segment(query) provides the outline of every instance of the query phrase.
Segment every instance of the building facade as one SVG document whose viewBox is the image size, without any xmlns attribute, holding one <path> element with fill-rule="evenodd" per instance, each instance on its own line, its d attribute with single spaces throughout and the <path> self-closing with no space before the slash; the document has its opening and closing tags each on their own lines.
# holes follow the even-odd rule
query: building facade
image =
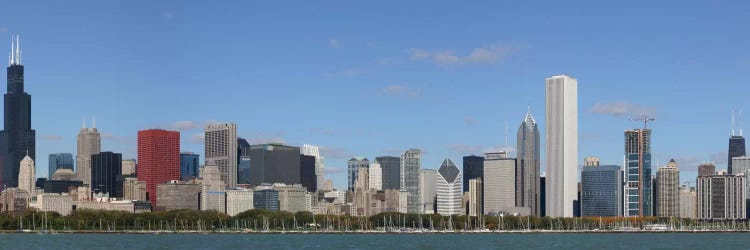
<svg viewBox="0 0 750 250">
<path fill-rule="evenodd" d="M 83 181 L 85 185 L 90 185 L 91 177 L 91 156 L 101 152 L 101 136 L 94 123 L 94 128 L 87 128 L 84 121 L 84 125 L 77 135 L 77 151 L 76 160 L 77 172 L 79 180 Z"/>
<path fill-rule="evenodd" d="M 600 164 L 600 159 L 597 157 L 593 156 L 589 156 L 585 158 L 584 159 L 584 167 L 599 166 Z"/>
<path fill-rule="evenodd" d="M 649 129 L 636 129 L 625 131 L 625 188 L 624 193 L 626 202 L 624 205 L 624 216 L 646 217 L 652 216 L 653 208 L 653 204 L 651 174 L 651 137 L 652 131 Z"/>
<path fill-rule="evenodd" d="M 483 189 L 483 185 L 482 178 L 469 179 L 469 187 L 468 192 L 469 198 L 468 211 L 468 215 L 476 217 L 484 215 L 483 208 L 483 195 L 482 191 Z"/>
<path fill-rule="evenodd" d="M 540 172 L 540 133 L 537 124 L 530 111 L 528 111 L 518 130 L 517 137 L 517 153 L 516 182 L 516 206 L 529 208 L 532 215 L 538 216 L 540 214 L 539 207 L 539 190 L 540 186 L 539 182 Z"/>
<path fill-rule="evenodd" d="M 253 191 L 249 189 L 234 188 L 232 189 L 226 189 L 226 213 L 230 216 L 235 216 L 243 212 L 248 211 L 253 209 Z"/>
<path fill-rule="evenodd" d="M 408 192 L 407 201 L 407 213 L 419 213 L 420 209 L 420 199 L 421 199 L 419 187 L 420 187 L 419 180 L 419 175 L 422 163 L 421 160 L 421 150 L 417 149 L 407 149 L 401 156 L 401 165 L 400 169 L 401 175 L 401 190 Z"/>
<path fill-rule="evenodd" d="M 204 154 L 206 162 L 212 162 L 218 167 L 221 174 L 221 179 L 227 186 L 232 187 L 237 186 L 237 126 L 233 123 L 224 123 L 220 124 L 210 124 L 206 126 L 205 133 L 205 152 Z"/>
<path fill-rule="evenodd" d="M 744 176 L 728 175 L 717 175 L 713 176 L 705 176 L 697 178 L 697 218 L 703 220 L 742 220 L 746 219 L 746 188 Z"/>
<path fill-rule="evenodd" d="M 251 170 L 250 179 L 251 185 L 256 186 L 269 183 L 300 184 L 301 177 L 300 154 L 300 148 L 281 144 L 263 144 L 259 145 L 251 145 L 250 151 L 251 159 Z"/>
<path fill-rule="evenodd" d="M 438 174 L 437 170 L 431 169 L 421 169 L 420 172 L 420 213 L 425 214 L 432 214 L 436 212 L 435 207 L 436 203 L 438 186 L 437 182 L 438 178 Z"/>
<path fill-rule="evenodd" d="M 622 185 L 623 174 L 620 166 L 586 166 L 581 173 L 581 216 L 586 217 L 618 217 L 622 215 L 623 203 L 623 190 Z"/>
<path fill-rule="evenodd" d="M 191 152 L 179 152 L 180 162 L 180 180 L 187 181 L 195 179 L 199 177 L 199 172 L 200 164 L 199 155 L 195 154 Z"/>
<path fill-rule="evenodd" d="M 741 131 L 739 135 L 734 134 L 734 128 L 729 140 L 728 153 L 728 159 L 727 170 L 729 174 L 736 174 L 745 173 L 742 171 L 733 171 L 733 158 L 746 156 L 746 145 L 745 138 L 743 137 Z"/>
<path fill-rule="evenodd" d="M 73 155 L 69 153 L 57 153 L 53 154 L 50 154 L 48 160 L 48 178 L 51 179 L 55 172 L 59 169 L 65 169 L 74 170 L 74 164 Z"/>
<path fill-rule="evenodd" d="M 382 156 L 380 157 L 376 157 L 376 162 L 381 165 L 382 171 L 382 189 L 385 190 L 401 190 L 401 178 L 400 163 L 401 159 L 399 157 L 387 156 Z"/>
<path fill-rule="evenodd" d="M 682 218 L 696 219 L 697 217 L 696 206 L 697 208 L 697 194 L 695 188 L 690 187 L 686 186 L 680 186 L 679 204 L 680 206 L 679 217 Z"/>
<path fill-rule="evenodd" d="M 122 168 L 122 174 L 125 176 L 136 176 L 137 168 L 136 160 L 134 159 L 124 159 L 121 164 Z"/>
<path fill-rule="evenodd" d="M 180 166 L 181 162 L 180 155 L 180 133 L 177 131 L 170 131 L 157 129 L 144 130 L 138 132 L 138 159 L 139 169 L 137 173 L 138 180 L 146 182 L 146 190 L 153 207 L 158 206 L 158 199 L 159 195 L 156 189 L 157 185 L 175 180 L 181 180 Z"/>
<path fill-rule="evenodd" d="M 278 206 L 278 210 L 283 211 L 294 213 L 302 211 L 307 211 L 306 198 L 307 189 L 299 184 L 289 185 L 281 183 L 274 183 L 273 186 L 273 190 L 277 191 Z"/>
<path fill-rule="evenodd" d="M 121 198 L 123 189 L 122 188 L 124 179 L 121 172 L 122 155 L 120 153 L 106 152 L 101 152 L 91 156 L 91 190 L 95 193 L 104 193 L 109 194 L 110 197 L 114 197 Z"/>
<path fill-rule="evenodd" d="M 203 174 L 203 178 L 201 184 L 201 210 L 204 211 L 214 210 L 212 211 L 224 212 L 226 211 L 225 196 L 225 184 L 221 178 L 221 173 L 218 166 L 214 165 L 210 162 L 204 167 Z"/>
<path fill-rule="evenodd" d="M 480 156 L 472 155 L 470 156 L 464 156 L 463 159 L 462 171 L 463 183 L 463 191 L 468 193 L 469 187 L 469 179 L 483 178 L 484 171 L 483 168 L 484 161 L 484 157 Z"/>
<path fill-rule="evenodd" d="M 573 202 L 577 197 L 578 148 L 577 79 L 564 75 L 557 75 L 546 79 L 546 146 L 547 161 L 546 176 L 546 210 L 546 215 L 552 217 L 573 217 Z M 485 177 L 485 189 L 490 181 Z"/>
<path fill-rule="evenodd" d="M 147 190 L 145 181 L 140 181 L 136 178 L 125 178 L 123 185 L 123 200 L 138 201 L 147 201 Z"/>
<path fill-rule="evenodd" d="M 167 183 L 158 184 L 156 191 L 160 195 L 161 199 L 160 199 L 157 207 L 153 207 L 155 211 L 165 211 L 181 209 L 198 210 L 200 209 L 200 200 L 199 198 L 201 190 L 201 186 L 193 182 L 182 182 L 174 180 Z"/>
<path fill-rule="evenodd" d="M 677 164 L 673 158 L 667 165 L 658 168 L 656 175 L 656 181 L 655 185 L 656 189 L 655 206 L 656 204 L 656 216 L 661 217 L 680 217 L 680 193 L 679 189 L 680 185 L 679 169 Z"/>
<path fill-rule="evenodd" d="M 305 155 L 300 153 L 300 168 L 301 166 L 300 174 L 301 178 L 299 183 L 304 187 L 310 192 L 314 192 L 317 190 L 317 186 L 316 165 L 316 160 L 314 156 Z"/>
<path fill-rule="evenodd" d="M 712 163 L 708 162 L 704 162 L 698 166 L 698 177 L 703 177 L 712 176 L 716 174 L 716 166 Z"/>
<path fill-rule="evenodd" d="M 515 170 L 517 162 L 515 158 L 509 158 L 505 152 L 485 153 L 483 180 L 484 188 L 483 190 L 484 198 L 483 202 L 485 214 L 498 214 L 507 212 L 515 208 Z"/>
<path fill-rule="evenodd" d="M 357 179 L 357 174 L 360 168 L 369 168 L 369 159 L 362 157 L 355 157 L 357 158 L 352 158 L 348 161 L 347 172 L 347 184 L 348 190 L 353 191 L 355 190 L 355 183 Z"/>
<path fill-rule="evenodd" d="M 447 215 L 463 215 L 462 196 L 462 187 L 463 189 L 461 172 L 450 159 L 445 159 L 441 165 L 437 172 L 437 213 L 444 216 Z"/>
<path fill-rule="evenodd" d="M 19 170 L 19 174 L 17 178 L 18 180 L 18 188 L 25 191 L 31 195 L 31 196 L 35 195 L 36 191 L 36 181 L 35 168 L 35 164 L 31 157 L 27 155 L 20 161 Z"/>
<path fill-rule="evenodd" d="M 304 155 L 314 156 L 316 160 L 315 165 L 315 174 L 317 179 L 316 181 L 317 185 L 316 190 L 324 190 L 323 187 L 325 180 L 325 169 L 324 158 L 320 155 L 319 147 L 314 145 L 304 144 L 301 150 Z"/>
<path fill-rule="evenodd" d="M 258 186 L 253 193 L 253 205 L 254 209 L 260 209 L 270 211 L 279 211 L 280 207 L 279 200 L 279 194 L 277 190 L 272 189 Z"/>
<path fill-rule="evenodd" d="M 382 190 L 382 169 L 380 164 L 376 162 L 370 164 L 369 171 L 369 185 L 370 189 L 375 190 Z"/>
</svg>

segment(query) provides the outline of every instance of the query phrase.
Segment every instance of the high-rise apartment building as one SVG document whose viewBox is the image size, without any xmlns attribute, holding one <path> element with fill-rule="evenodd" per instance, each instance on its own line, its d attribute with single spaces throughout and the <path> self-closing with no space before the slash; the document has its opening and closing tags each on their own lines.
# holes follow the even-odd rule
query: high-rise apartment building
<svg viewBox="0 0 750 250">
<path fill-rule="evenodd" d="M 401 159 L 399 157 L 387 156 L 382 156 L 380 157 L 376 157 L 376 162 L 381 165 L 382 171 L 382 190 L 401 190 L 401 176 L 400 163 Z"/>
<path fill-rule="evenodd" d="M 106 152 L 101 152 L 91 156 L 91 181 L 90 179 L 91 187 L 91 191 L 95 194 L 99 193 L 104 194 L 109 194 L 109 197 L 113 197 L 122 198 L 123 184 L 124 180 L 121 171 L 122 156 L 120 153 Z"/>
<path fill-rule="evenodd" d="M 494 214 L 505 213 L 515 208 L 515 170 L 517 162 L 516 158 L 508 158 L 506 152 L 497 152 L 493 153 L 485 153 L 483 188 L 484 200 L 483 202 L 485 214 Z"/>
<path fill-rule="evenodd" d="M 564 75 L 557 75 L 546 79 L 546 141 L 546 190 L 546 215 L 553 217 L 573 217 L 573 202 L 577 197 L 578 147 L 578 124 L 577 79 Z M 485 176 L 485 194 L 490 181 Z"/>
<path fill-rule="evenodd" d="M 408 192 L 407 201 L 407 213 L 419 213 L 420 209 L 420 200 L 421 198 L 419 190 L 420 185 L 419 180 L 419 175 L 422 163 L 421 158 L 422 151 L 418 149 L 407 149 L 401 156 L 401 165 L 400 169 L 401 175 L 401 190 Z"/>
<path fill-rule="evenodd" d="M 180 150 L 180 133 L 177 131 L 169 131 L 158 129 L 144 130 L 138 132 L 138 160 L 139 168 L 137 172 L 138 180 L 146 182 L 146 188 L 149 200 L 155 208 L 158 204 L 158 194 L 156 189 L 157 185 L 175 180 L 181 180 L 180 165 L 181 165 Z"/>
<path fill-rule="evenodd" d="M 653 208 L 653 204 L 651 174 L 651 129 L 635 129 L 625 131 L 625 188 L 624 193 L 626 202 L 624 205 L 624 216 L 630 216 L 640 217 L 652 216 Z"/>
<path fill-rule="evenodd" d="M 250 184 L 251 162 L 250 150 L 251 146 L 245 139 L 238 137 L 237 142 L 238 147 L 237 150 L 237 184 Z"/>
<path fill-rule="evenodd" d="M 4 97 L 4 130 L 0 131 L 0 187 L 14 187 L 18 185 L 19 169 L 19 164 L 24 157 L 28 156 L 32 159 L 36 159 L 35 154 L 36 153 L 35 132 L 32 128 L 31 103 L 31 96 L 24 89 L 24 68 L 21 58 L 20 42 L 17 35 L 12 45 L 11 52 L 7 69 L 7 91 Z"/>
<path fill-rule="evenodd" d="M 464 156 L 463 159 L 463 166 L 462 164 L 463 169 L 462 173 L 463 179 L 463 191 L 468 193 L 469 187 L 469 180 L 479 178 L 483 178 L 483 174 L 484 172 L 483 167 L 484 161 L 484 157 L 480 156 L 470 155 L 472 156 Z"/>
<path fill-rule="evenodd" d="M 529 109 L 518 130 L 517 137 L 517 151 L 516 184 L 516 207 L 522 207 L 529 208 L 531 214 L 537 216 L 540 214 L 539 207 L 539 190 L 540 186 L 539 182 L 540 172 L 540 134 L 535 120 Z"/>
<path fill-rule="evenodd" d="M 656 189 L 655 206 L 656 204 L 656 216 L 661 217 L 678 217 L 680 209 L 680 195 L 679 190 L 680 184 L 679 169 L 677 164 L 673 158 L 667 165 L 657 168 L 656 181 L 655 185 Z"/>
<path fill-rule="evenodd" d="M 301 174 L 300 148 L 281 144 L 262 144 L 260 145 L 251 145 L 250 152 L 251 164 L 250 185 L 257 186 L 266 183 L 300 184 Z"/>
<path fill-rule="evenodd" d="M 623 174 L 620 166 L 585 166 L 581 174 L 581 216 L 586 217 L 596 217 L 600 216 L 607 217 L 618 217 L 622 215 L 623 203 L 623 190 L 622 185 Z"/>
<path fill-rule="evenodd" d="M 187 181 L 195 179 L 199 177 L 199 172 L 200 164 L 199 155 L 195 154 L 191 152 L 182 152 L 179 154 L 180 160 L 180 180 Z"/>
<path fill-rule="evenodd" d="M 205 133 L 205 162 L 212 162 L 218 167 L 221 174 L 221 179 L 227 186 L 232 187 L 237 185 L 237 131 L 237 126 L 233 123 L 224 123 L 220 124 L 210 124 L 206 126 Z M 298 161 L 298 157 L 294 158 Z"/>
<path fill-rule="evenodd" d="M 304 155 L 314 156 L 316 160 L 315 165 L 315 174 L 317 179 L 316 181 L 317 185 L 316 190 L 323 190 L 323 186 L 325 181 L 325 169 L 324 158 L 321 156 L 320 151 L 318 146 L 304 144 L 301 150 Z"/>
<path fill-rule="evenodd" d="M 375 190 L 377 191 L 382 190 L 382 169 L 380 164 L 376 162 L 372 163 L 371 162 L 369 169 L 369 173 L 370 189 Z"/>
<path fill-rule="evenodd" d="M 347 172 L 348 174 L 348 190 L 353 191 L 354 191 L 355 187 L 355 183 L 357 179 L 357 175 L 360 168 L 369 168 L 369 161 L 367 158 L 361 157 L 354 157 L 356 158 L 351 158 L 348 162 Z"/>
<path fill-rule="evenodd" d="M 716 175 L 712 176 L 703 176 L 697 178 L 697 218 L 703 220 L 742 220 L 746 219 L 746 192 L 745 177 L 740 175 Z"/>
<path fill-rule="evenodd" d="M 50 154 L 48 160 L 48 178 L 51 179 L 55 172 L 59 169 L 65 169 L 74 170 L 74 164 L 73 155 L 69 153 L 57 153 L 53 154 Z"/>
<path fill-rule="evenodd" d="M 438 171 L 433 169 L 420 169 L 420 176 L 420 213 L 425 214 L 432 214 L 436 213 L 435 209 L 438 185 L 437 183 L 438 175 Z"/>
<path fill-rule="evenodd" d="M 442 215 L 463 215 L 462 206 L 462 177 L 460 171 L 450 159 L 445 159 L 438 170 L 437 181 L 437 212 Z"/>
<path fill-rule="evenodd" d="M 211 210 L 221 212 L 226 212 L 225 195 L 225 183 L 221 179 L 221 173 L 219 170 L 218 166 L 212 164 L 212 162 L 208 162 L 203 171 L 203 179 L 201 183 L 201 210 L 206 211 Z"/>
<path fill-rule="evenodd" d="M 91 128 L 87 128 L 84 121 L 84 125 L 77 135 L 77 152 L 76 159 L 77 173 L 79 180 L 83 181 L 84 185 L 90 185 L 91 175 L 91 156 L 101 152 L 101 136 L 95 125 Z"/>
</svg>

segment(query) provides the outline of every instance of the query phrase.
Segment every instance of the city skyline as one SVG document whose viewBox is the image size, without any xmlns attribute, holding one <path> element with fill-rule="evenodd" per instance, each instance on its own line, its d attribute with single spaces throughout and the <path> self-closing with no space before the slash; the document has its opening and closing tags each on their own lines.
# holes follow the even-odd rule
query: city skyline
<svg viewBox="0 0 750 250">
<path fill-rule="evenodd" d="M 641 127 L 627 118 L 642 112 L 654 112 L 653 169 L 673 158 L 680 164 L 682 181 L 694 179 L 701 161 L 715 161 L 719 169 L 726 168 L 726 144 L 730 134 L 730 111 L 742 108 L 742 87 L 739 75 L 748 69 L 748 54 L 730 55 L 729 51 L 747 43 L 748 36 L 722 33 L 748 25 L 735 20 L 737 11 L 718 5 L 700 10 L 712 13 L 720 8 L 723 18 L 711 18 L 701 25 L 682 18 L 660 24 L 675 28 L 669 36 L 680 37 L 680 41 L 656 39 L 654 46 L 628 45 L 625 40 L 606 46 L 608 30 L 600 37 L 584 37 L 602 44 L 587 48 L 588 42 L 575 46 L 571 43 L 585 41 L 576 37 L 600 26 L 591 25 L 556 44 L 542 42 L 541 36 L 527 33 L 522 29 L 482 23 L 478 29 L 503 28 L 486 36 L 448 26 L 450 33 L 466 35 L 465 43 L 451 39 L 429 43 L 416 39 L 396 38 L 399 32 L 408 32 L 447 22 L 435 19 L 438 13 L 403 19 L 408 25 L 394 33 L 366 26 L 376 32 L 371 38 L 340 24 L 304 40 L 302 50 L 313 50 L 298 63 L 282 64 L 293 58 L 286 52 L 279 55 L 258 52 L 258 47 L 280 49 L 262 38 L 214 36 L 212 31 L 197 29 L 201 36 L 196 37 L 178 27 L 199 23 L 197 8 L 188 2 L 179 5 L 161 4 L 150 11 L 138 10 L 138 3 L 124 6 L 126 12 L 145 19 L 129 25 L 130 17 L 112 16 L 101 24 L 81 23 L 81 19 L 63 20 L 46 28 L 40 23 L 21 23 L 30 10 L 12 2 L 0 17 L 0 38 L 16 33 L 22 35 L 27 92 L 34 97 L 32 117 L 37 136 L 36 172 L 40 178 L 46 173 L 47 155 L 54 153 L 75 153 L 75 139 L 81 120 L 96 117 L 102 137 L 102 150 L 123 153 L 123 158 L 136 158 L 136 131 L 152 128 L 179 130 L 185 151 L 204 152 L 200 135 L 207 120 L 237 123 L 238 137 L 248 138 L 253 144 L 279 140 L 295 146 L 306 144 L 320 145 L 327 169 L 339 189 L 344 186 L 346 162 L 351 156 L 363 155 L 371 159 L 381 155 L 397 156 L 407 148 L 418 148 L 424 151 L 422 168 L 437 169 L 444 158 L 459 159 L 464 156 L 502 148 L 503 123 L 514 124 L 530 105 L 544 134 L 543 78 L 558 73 L 571 74 L 579 79 L 579 162 L 586 155 L 600 155 L 603 164 L 622 165 L 622 131 Z M 278 99 L 291 100 L 273 108 L 271 113 L 260 111 L 212 113 L 243 96 L 232 92 L 223 100 L 198 101 L 206 98 L 191 89 L 179 94 L 186 98 L 163 98 L 164 91 L 183 88 L 204 90 L 208 88 L 235 88 L 237 93 L 253 93 L 256 88 L 269 95 L 251 95 L 258 104 Z M 519 20 L 528 21 L 559 6 L 553 4 L 528 17 L 520 17 L 529 11 L 498 18 L 481 10 L 478 17 L 488 21 Z M 539 21 L 525 25 L 530 31 L 555 35 L 553 28 L 570 27 L 583 19 L 573 19 L 544 29 Z M 701 36 L 714 35 L 723 48 L 706 52 L 684 51 L 685 48 L 716 45 L 716 41 L 699 37 L 686 27 L 699 28 Z M 207 73 L 198 72 L 194 67 L 181 63 L 164 69 L 158 66 L 175 63 L 175 57 L 188 62 L 214 61 L 228 68 L 220 69 L 211 63 L 201 64 Z M 582 55 L 569 65 L 539 62 L 547 52 L 552 56 Z M 379 113 L 388 113 L 404 123 L 369 125 Z M 113 24 L 129 32 L 121 43 L 114 40 L 105 29 Z M 647 87 L 650 93 L 636 96 L 617 91 L 618 86 Z M 518 97 L 488 99 L 489 93 L 503 90 L 524 93 Z M 237 63 L 248 58 L 231 56 L 225 49 L 241 49 L 239 53 L 269 64 L 255 62 Z M 186 44 L 165 52 L 157 51 L 171 41 L 185 38 Z M 626 7 L 622 12 L 644 14 L 645 23 L 658 14 Z M 523 49 L 504 55 L 502 43 L 519 43 Z M 472 51 L 487 52 L 498 57 L 484 61 L 471 57 Z M 51 12 L 57 5 L 53 3 L 37 11 L 48 18 L 61 17 Z M 703 97 L 724 101 L 695 103 L 670 101 Z M 321 114 L 300 114 L 300 106 L 314 104 Z M 440 61 L 436 55 L 448 50 L 460 61 Z M 280 40 L 271 32 L 257 27 L 245 29 Z M 642 31 L 630 34 L 661 37 L 643 24 Z M 317 67 L 302 69 L 302 65 L 319 58 L 326 59 Z M 605 18 L 602 22 L 619 31 L 621 22 Z M 196 48 L 211 48 L 210 37 L 219 44 L 212 53 L 202 52 Z M 139 30 L 134 24 L 156 23 L 154 30 Z M 295 74 L 277 75 L 279 69 L 300 68 Z M 220 20 L 254 21 L 263 19 L 225 17 Z M 102 36 L 81 35 L 90 29 L 103 32 Z M 256 117 L 269 116 L 275 119 L 266 123 L 256 122 Z M 542 145 L 541 172 L 545 172 L 546 154 Z M 85 18 L 99 17 L 107 14 L 81 12 Z M 0 49 L 11 48 L 8 39 L 0 39 Z M 352 24 L 367 24 L 372 17 L 367 15 Z M 427 37 L 438 37 L 438 30 L 427 29 Z M 66 64 L 72 57 L 86 68 Z M 177 77 L 189 70 L 195 80 Z M 67 33 L 51 30 L 67 24 Z M 699 144 L 681 140 L 687 134 Z M 709 81 L 717 87 L 704 88 L 700 85 Z M 366 111 L 360 116 L 350 115 L 353 110 Z M 214 7 L 209 7 L 208 16 L 216 16 Z M 242 73 L 245 68 L 254 68 L 252 74 Z M 299 124 L 299 117 L 313 122 Z M 357 49 L 365 52 L 344 55 Z M 131 55 L 121 55 L 119 51 L 130 51 Z M 594 64 L 606 64 L 605 71 Z M 229 41 L 236 38 L 241 47 Z M 315 98 L 302 93 L 320 94 Z M 524 11 L 530 6 L 515 6 Z M 678 83 L 681 91 L 672 91 Z M 419 21 L 430 16 L 431 22 Z M 586 16 L 597 15 L 582 10 Z M 662 50 L 676 44 L 677 48 Z M 655 8 L 665 8 L 660 2 Z M 699 127 L 703 133 L 693 133 Z M 710 74 L 696 71 L 715 71 Z"/>
</svg>

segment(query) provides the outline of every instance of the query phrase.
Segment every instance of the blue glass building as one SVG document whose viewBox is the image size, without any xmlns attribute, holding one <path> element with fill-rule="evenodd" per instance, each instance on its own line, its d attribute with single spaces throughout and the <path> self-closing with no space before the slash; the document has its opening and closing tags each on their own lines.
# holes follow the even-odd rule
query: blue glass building
<svg viewBox="0 0 750 250">
<path fill-rule="evenodd" d="M 51 179 L 55 171 L 59 169 L 69 169 L 75 171 L 74 166 L 74 162 L 73 155 L 69 153 L 57 153 L 55 154 L 50 154 L 48 163 L 49 165 L 48 171 L 49 171 L 48 175 L 48 179 Z"/>
<path fill-rule="evenodd" d="M 180 178 L 185 181 L 191 180 L 198 177 L 199 171 L 199 155 L 189 152 L 181 152 L 180 155 Z"/>
<path fill-rule="evenodd" d="M 238 150 L 237 157 L 238 157 L 237 162 L 238 169 L 237 170 L 237 184 L 250 184 L 251 182 L 250 178 L 251 172 L 251 162 L 252 158 L 250 156 L 250 144 L 246 140 L 242 138 L 237 139 Z"/>
<path fill-rule="evenodd" d="M 625 131 L 625 157 L 626 161 L 625 170 L 625 186 L 623 195 L 625 196 L 624 212 L 624 216 L 643 217 L 653 216 L 653 204 L 651 170 L 651 154 L 650 145 L 652 131 L 649 129 L 635 129 Z"/>
<path fill-rule="evenodd" d="M 271 211 L 279 211 L 278 191 L 271 189 L 264 189 L 260 190 L 255 190 L 253 193 L 253 201 L 254 209 L 261 209 Z"/>
<path fill-rule="evenodd" d="M 581 175 L 581 191 L 580 195 L 581 217 L 613 217 L 622 215 L 622 203 L 623 199 L 622 195 L 623 189 L 622 171 L 620 166 L 588 166 L 583 168 Z"/>
</svg>

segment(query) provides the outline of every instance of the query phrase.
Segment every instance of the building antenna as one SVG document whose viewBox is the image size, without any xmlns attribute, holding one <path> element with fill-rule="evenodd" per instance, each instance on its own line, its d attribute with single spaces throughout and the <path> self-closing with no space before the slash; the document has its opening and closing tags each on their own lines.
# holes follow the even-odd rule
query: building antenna
<svg viewBox="0 0 750 250">
<path fill-rule="evenodd" d="M 86 127 L 86 123 L 85 118 L 81 119 L 83 120 L 83 129 L 87 128 Z"/>
<path fill-rule="evenodd" d="M 735 112 L 736 111 L 732 110 L 731 117 L 731 134 L 729 135 L 734 136 L 735 136 Z"/>
<path fill-rule="evenodd" d="M 509 151 L 508 144 L 508 129 L 507 120 L 505 123 L 505 140 L 504 151 L 505 149 L 506 153 L 510 153 L 507 151 Z"/>
<path fill-rule="evenodd" d="M 743 121 L 742 111 L 740 108 L 739 113 L 739 136 L 742 137 L 743 135 L 743 124 L 744 126 Z"/>
</svg>

